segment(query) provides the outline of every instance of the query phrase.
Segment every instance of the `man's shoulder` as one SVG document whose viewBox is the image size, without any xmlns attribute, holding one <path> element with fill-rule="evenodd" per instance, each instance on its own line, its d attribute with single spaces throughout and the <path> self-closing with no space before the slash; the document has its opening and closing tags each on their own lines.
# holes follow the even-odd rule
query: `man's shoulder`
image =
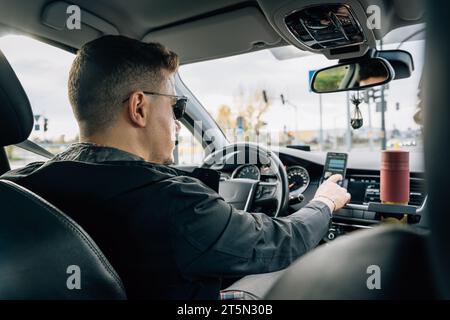
<svg viewBox="0 0 450 320">
<path fill-rule="evenodd" d="M 126 176 L 133 180 L 147 180 L 150 182 L 159 182 L 166 181 L 167 187 L 172 190 L 182 192 L 189 188 L 198 190 L 207 188 L 202 182 L 193 176 L 189 176 L 189 172 L 185 172 L 165 165 L 160 165 L 154 164 L 144 161 L 106 161 L 98 163 L 89 163 L 80 161 L 68 160 L 50 160 L 45 162 L 34 162 L 22 167 L 11 170 L 1 176 L 0 179 L 4 179 L 13 181 L 22 179 L 35 174 L 41 174 L 45 175 L 49 171 L 55 173 L 62 174 L 66 173 L 67 175 L 80 173 L 87 171 L 89 176 L 93 176 L 97 172 L 99 176 L 104 176 L 106 172 L 109 177 L 120 176 Z M 82 173 L 80 177 L 85 176 Z"/>
<path fill-rule="evenodd" d="M 42 161 L 39 162 L 33 162 L 23 167 L 18 168 L 11 170 L 0 176 L 0 179 L 10 180 L 13 181 L 22 178 L 31 174 L 41 167 L 46 163 Z"/>
</svg>

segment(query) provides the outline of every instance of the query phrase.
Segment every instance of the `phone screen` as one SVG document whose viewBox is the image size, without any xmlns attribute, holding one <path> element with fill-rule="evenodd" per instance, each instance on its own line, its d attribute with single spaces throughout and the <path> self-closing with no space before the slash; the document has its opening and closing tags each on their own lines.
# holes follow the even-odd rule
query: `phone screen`
<svg viewBox="0 0 450 320">
<path fill-rule="evenodd" d="M 345 179 L 346 170 L 347 166 L 347 159 L 348 155 L 346 153 L 342 153 L 328 152 L 324 168 L 324 170 L 322 178 L 322 182 L 327 179 L 332 175 L 337 174 L 341 174 L 344 179 Z M 343 182 L 343 180 L 338 183 L 342 186 Z"/>
</svg>

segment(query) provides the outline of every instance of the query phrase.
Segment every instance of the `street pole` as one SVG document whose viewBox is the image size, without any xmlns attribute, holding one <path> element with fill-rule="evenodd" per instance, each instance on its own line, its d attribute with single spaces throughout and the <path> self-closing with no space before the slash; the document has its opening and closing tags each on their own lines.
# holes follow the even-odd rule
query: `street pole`
<svg viewBox="0 0 450 320">
<path fill-rule="evenodd" d="M 384 93 L 384 85 L 382 85 L 381 88 L 381 135 L 382 133 L 381 148 L 382 150 L 386 150 L 386 136 L 385 119 L 385 115 L 386 103 Z M 384 49 L 383 48 L 383 40 L 380 40 L 380 50 Z"/>
<path fill-rule="evenodd" d="M 294 108 L 295 114 L 295 137 L 298 133 L 298 106 L 289 101 L 290 100 L 285 99 L 284 94 L 280 94 L 280 98 L 283 106 L 287 104 Z M 264 92 L 263 90 L 263 96 L 264 94 L 265 90 Z M 266 97 L 265 95 L 264 97 Z"/>
<path fill-rule="evenodd" d="M 346 97 L 347 115 L 347 126 L 346 139 L 347 151 L 350 151 L 352 147 L 351 128 L 350 102 L 350 98 L 349 93 L 350 92 L 346 91 Z"/>
<path fill-rule="evenodd" d="M 368 112 L 369 130 L 369 145 L 370 151 L 373 151 L 373 132 L 372 125 L 371 112 L 370 103 L 368 100 L 367 104 L 368 108 Z"/>
<path fill-rule="evenodd" d="M 322 101 L 322 96 L 323 95 L 319 94 L 319 98 L 320 116 L 320 131 L 319 136 L 320 150 L 323 150 L 323 118 L 322 113 L 323 115 L 322 108 L 323 110 Z"/>
<path fill-rule="evenodd" d="M 381 132 L 382 136 L 381 147 L 382 150 L 386 150 L 386 137 L 385 118 L 385 111 L 386 105 L 384 93 L 384 85 L 382 85 L 381 90 Z"/>
</svg>

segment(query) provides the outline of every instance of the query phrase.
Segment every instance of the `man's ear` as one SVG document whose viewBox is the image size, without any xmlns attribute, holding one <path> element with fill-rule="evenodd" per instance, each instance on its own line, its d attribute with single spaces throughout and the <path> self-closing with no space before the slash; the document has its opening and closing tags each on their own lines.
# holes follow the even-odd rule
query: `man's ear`
<svg viewBox="0 0 450 320">
<path fill-rule="evenodd" d="M 147 119 L 149 116 L 148 112 L 148 108 L 146 108 L 146 102 L 145 95 L 141 92 L 135 92 L 130 95 L 129 101 L 128 99 L 127 104 L 127 112 L 130 120 L 133 125 L 141 128 L 145 127 L 147 123 Z"/>
</svg>

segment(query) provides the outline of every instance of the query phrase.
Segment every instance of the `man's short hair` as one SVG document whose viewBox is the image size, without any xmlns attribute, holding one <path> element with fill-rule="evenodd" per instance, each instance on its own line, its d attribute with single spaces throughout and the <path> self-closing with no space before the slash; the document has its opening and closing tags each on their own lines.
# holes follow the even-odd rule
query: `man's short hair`
<svg viewBox="0 0 450 320">
<path fill-rule="evenodd" d="M 156 91 L 160 90 L 162 81 L 165 80 L 162 70 L 172 73 L 178 68 L 179 60 L 177 55 L 159 43 L 146 43 L 122 36 L 105 36 L 85 44 L 78 52 L 70 70 L 68 86 L 69 99 L 75 116 L 79 124 L 81 133 L 88 136 L 109 127 L 123 108 L 123 100 L 134 91 L 139 90 Z"/>
</svg>

